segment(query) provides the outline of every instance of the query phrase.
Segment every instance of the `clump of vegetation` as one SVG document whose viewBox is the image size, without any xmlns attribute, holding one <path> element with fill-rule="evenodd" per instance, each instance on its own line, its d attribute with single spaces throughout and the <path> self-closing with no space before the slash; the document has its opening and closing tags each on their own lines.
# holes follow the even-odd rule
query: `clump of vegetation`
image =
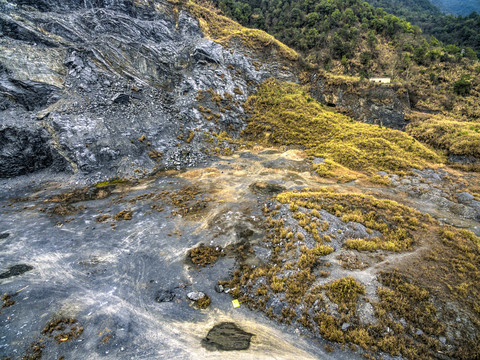
<svg viewBox="0 0 480 360">
<path fill-rule="evenodd" d="M 380 299 L 377 311 L 382 313 L 381 309 L 386 312 L 392 312 L 398 319 L 402 318 L 408 321 L 412 325 L 430 335 L 440 336 L 445 330 L 445 326 L 437 319 L 437 310 L 432 301 L 430 292 L 424 288 L 414 284 L 407 278 L 394 271 L 395 272 L 385 272 L 381 273 L 379 280 L 385 287 L 378 288 L 377 292 Z"/>
<path fill-rule="evenodd" d="M 151 159 L 155 161 L 159 161 L 163 158 L 163 154 L 160 152 L 154 149 L 148 153 L 148 155 Z"/>
<path fill-rule="evenodd" d="M 31 343 L 29 348 L 26 350 L 25 354 L 22 358 L 22 360 L 40 360 L 42 357 L 44 347 L 45 349 L 45 344 L 40 340 L 41 341 L 36 341 Z M 4 360 L 8 360 L 10 358 L 8 358 Z"/>
<path fill-rule="evenodd" d="M 210 4 L 206 2 L 195 2 L 191 0 L 185 3 L 185 6 L 192 15 L 196 17 L 205 36 L 225 46 L 229 46 L 232 39 L 240 39 L 245 46 L 253 50 L 259 50 L 264 51 L 269 48 L 277 51 L 280 56 L 288 60 L 293 61 L 297 60 L 298 56 L 297 52 L 277 40 L 272 36 L 261 30 L 246 28 L 234 21 L 222 15 Z"/>
<path fill-rule="evenodd" d="M 187 256 L 193 264 L 203 267 L 214 263 L 217 261 L 218 257 L 222 255 L 222 251 L 220 247 L 206 246 L 204 244 L 200 244 L 199 246 L 188 251 Z"/>
<path fill-rule="evenodd" d="M 111 218 L 111 216 L 109 215 L 104 214 L 97 216 L 96 219 L 97 222 L 104 222 Z"/>
<path fill-rule="evenodd" d="M 408 133 L 417 139 L 420 140 L 437 148 L 447 150 L 449 154 L 460 155 L 466 155 L 476 157 L 480 157 L 480 122 L 475 122 L 461 121 L 461 119 L 440 115 L 436 115 L 427 120 L 415 122 L 409 125 L 407 129 Z"/>
<path fill-rule="evenodd" d="M 85 187 L 77 189 L 71 192 L 67 192 L 50 197 L 47 201 L 48 202 L 64 203 L 66 205 L 78 202 L 94 200 L 99 200 L 104 199 L 110 196 L 113 190 L 111 186 L 106 186 L 96 187 L 96 186 L 91 188 Z"/>
<path fill-rule="evenodd" d="M 9 295 L 5 293 L 2 297 L 1 300 L 3 301 L 2 308 L 6 308 L 11 306 L 15 304 L 15 302 L 10 295 Z"/>
<path fill-rule="evenodd" d="M 381 185 L 388 186 L 391 184 L 391 181 L 389 177 L 388 176 L 376 175 L 372 175 L 368 180 L 372 183 Z"/>
<path fill-rule="evenodd" d="M 318 211 L 325 210 L 339 217 L 345 222 L 353 221 L 361 224 L 369 229 L 376 230 L 382 233 L 382 237 L 369 237 L 361 239 L 348 239 L 345 243 L 345 247 L 362 251 L 371 251 L 379 249 L 394 251 L 404 251 L 410 249 L 414 243 L 414 233 L 421 230 L 419 220 L 425 223 L 431 223 L 430 218 L 417 211 L 390 200 L 381 200 L 369 195 L 349 193 L 338 193 L 325 188 L 321 188 L 314 191 L 284 192 L 277 196 L 278 201 L 291 207 L 313 209 Z"/>
<path fill-rule="evenodd" d="M 326 295 L 334 302 L 339 305 L 339 309 L 341 310 L 345 309 L 351 311 L 356 311 L 357 302 L 360 296 L 365 294 L 365 287 L 352 277 L 346 277 L 335 281 L 324 286 L 326 290 Z"/>
<path fill-rule="evenodd" d="M 211 301 L 210 297 L 209 296 L 205 294 L 206 295 L 197 301 L 196 302 L 197 307 L 201 309 L 205 309 L 210 305 Z"/>
<path fill-rule="evenodd" d="M 469 80 L 469 76 L 463 75 L 460 80 L 456 81 L 453 85 L 453 89 L 456 94 L 462 96 L 464 96 L 469 95 L 472 89 L 472 84 Z"/>
<path fill-rule="evenodd" d="M 207 203 L 211 200 L 210 199 L 202 197 L 202 192 L 197 187 L 193 186 L 187 186 L 177 191 L 166 194 L 166 196 L 172 205 L 179 209 L 172 211 L 172 215 L 177 215 L 188 216 L 186 215 L 196 216 L 196 214 L 207 207 Z"/>
<path fill-rule="evenodd" d="M 338 164 L 351 170 L 373 173 L 381 170 L 393 172 L 409 171 L 412 167 L 420 169 L 432 163 L 444 161 L 437 153 L 421 144 L 409 135 L 399 131 L 381 128 L 374 125 L 359 123 L 346 116 L 327 110 L 325 106 L 320 104 L 309 97 L 301 86 L 290 83 L 281 83 L 271 78 L 264 83 L 256 94 L 249 97 L 245 105 L 251 116 L 248 121 L 248 125 L 242 135 L 247 139 L 263 145 L 291 145 L 304 147 L 310 156 L 325 158 L 325 163 L 332 167 Z"/>
<path fill-rule="evenodd" d="M 94 185 L 97 187 L 103 187 L 107 186 L 120 184 L 125 183 L 128 181 L 124 179 L 112 179 L 112 180 L 100 182 Z"/>
<path fill-rule="evenodd" d="M 125 210 L 127 209 L 123 210 L 114 215 L 114 219 L 117 220 L 131 220 L 133 216 L 133 210 Z"/>
<path fill-rule="evenodd" d="M 434 246 L 427 255 L 427 262 L 424 266 L 427 270 L 424 274 L 423 278 L 426 286 L 431 280 L 442 286 L 450 298 L 463 302 L 476 316 L 480 316 L 480 238 L 471 232 L 464 230 L 459 230 L 452 227 L 444 228 L 439 231 L 441 241 Z"/>
<path fill-rule="evenodd" d="M 59 318 L 51 321 L 46 325 L 42 331 L 42 333 L 54 338 L 57 343 L 67 342 L 77 338 L 83 333 L 83 327 L 79 325 L 77 319 L 67 318 Z"/>
</svg>

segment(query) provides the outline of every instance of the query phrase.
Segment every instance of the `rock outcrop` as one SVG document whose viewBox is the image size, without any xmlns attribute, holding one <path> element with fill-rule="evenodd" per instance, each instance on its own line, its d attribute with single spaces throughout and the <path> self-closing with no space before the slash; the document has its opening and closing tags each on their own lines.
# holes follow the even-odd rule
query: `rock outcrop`
<svg viewBox="0 0 480 360">
<path fill-rule="evenodd" d="M 0 158 L 0 177 L 12 177 L 63 163 L 63 169 L 87 176 L 93 181 L 103 178 L 138 176 L 163 168 L 193 166 L 206 161 L 207 133 L 220 133 L 226 129 L 231 135 L 237 133 L 244 127 L 242 103 L 259 83 L 272 76 L 287 80 L 296 80 L 292 70 L 276 60 L 264 61 L 265 55 L 247 48 L 239 41 L 231 41 L 228 49 L 204 36 L 197 20 L 186 10 L 164 1 L 99 1 L 9 0 L 0 4 L 0 98 L 0 140 L 2 147 Z"/>
<path fill-rule="evenodd" d="M 382 84 L 370 83 L 366 80 L 362 82 L 353 81 L 347 78 L 331 79 L 331 74 L 325 77 L 321 75 L 317 76 L 314 75 L 312 79 L 312 95 L 319 101 L 330 106 L 334 106 L 338 109 L 346 113 L 355 119 L 367 123 L 380 125 L 394 129 L 403 130 L 408 123 L 405 118 L 405 114 L 411 110 L 410 97 L 407 89 L 401 86 L 393 84 Z"/>
</svg>

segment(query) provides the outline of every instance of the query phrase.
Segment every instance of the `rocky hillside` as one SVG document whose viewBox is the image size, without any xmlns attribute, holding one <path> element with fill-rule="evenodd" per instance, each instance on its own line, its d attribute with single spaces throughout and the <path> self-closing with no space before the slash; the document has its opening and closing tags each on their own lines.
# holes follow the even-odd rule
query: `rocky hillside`
<svg viewBox="0 0 480 360">
<path fill-rule="evenodd" d="M 242 104 L 261 82 L 272 76 L 282 79 L 296 80 L 290 63 L 296 59 L 296 54 L 282 45 L 265 33 L 252 31 L 227 44 L 224 39 L 216 40 L 214 21 L 220 21 L 219 16 L 208 16 L 208 10 L 195 5 L 182 7 L 166 2 L 149 2 L 111 1 L 105 2 L 9 1 L 0 3 L 0 28 L 3 35 L 0 40 L 0 127 L 0 178 L 29 173 L 43 168 L 89 175 L 90 179 L 144 175 L 160 168 L 193 166 L 205 162 L 205 133 L 227 131 L 234 133 L 243 129 Z M 209 27 L 213 41 L 205 37 L 201 27 Z M 222 27 L 233 21 L 225 19 Z M 217 112 L 211 112 L 214 104 Z"/>
<path fill-rule="evenodd" d="M 288 18 L 288 3 L 284 3 L 283 24 L 270 19 L 272 26 L 283 26 L 282 36 L 308 34 L 329 44 L 301 55 L 262 30 L 243 27 L 206 2 L 169 0 L 0 0 L 0 292 L 0 356 L 1 360 L 78 359 L 329 359 L 479 359 L 480 355 L 480 146 L 479 64 L 463 53 L 426 39 L 406 22 L 357 0 L 303 3 L 320 11 L 303 19 L 301 7 L 295 7 L 296 18 Z M 372 71 L 393 71 L 391 84 L 377 84 L 357 75 L 371 64 Z M 331 62 L 312 63 L 331 51 L 337 51 Z M 260 12 L 255 9 L 252 19 L 261 22 Z"/>
</svg>

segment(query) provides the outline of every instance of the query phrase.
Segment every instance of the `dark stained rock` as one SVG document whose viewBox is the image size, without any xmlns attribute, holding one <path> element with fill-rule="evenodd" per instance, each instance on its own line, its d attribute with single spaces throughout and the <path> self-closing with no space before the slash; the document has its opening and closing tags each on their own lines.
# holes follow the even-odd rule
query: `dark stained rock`
<svg viewBox="0 0 480 360">
<path fill-rule="evenodd" d="M 165 302 L 172 302 L 175 298 L 175 294 L 174 292 L 170 290 L 166 290 L 162 289 L 157 292 L 155 299 L 155 301 L 160 303 Z"/>
<path fill-rule="evenodd" d="M 256 194 L 267 195 L 271 195 L 279 193 L 286 190 L 287 189 L 283 186 L 278 184 L 272 183 L 259 182 L 255 182 L 250 185 L 249 188 L 252 192 Z"/>
<path fill-rule="evenodd" d="M 24 264 L 19 264 L 13 266 L 9 268 L 9 270 L 5 272 L 0 274 L 0 279 L 4 279 L 20 275 L 24 273 L 32 270 L 33 268 L 32 266 Z"/>
<path fill-rule="evenodd" d="M 206 349 L 211 351 L 218 350 L 226 351 L 245 350 L 249 348 L 251 338 L 253 334 L 244 331 L 238 327 L 235 323 L 229 322 L 224 322 L 214 326 L 208 333 L 205 339 L 202 340 L 202 344 Z"/>
<path fill-rule="evenodd" d="M 112 98 L 113 103 L 124 104 L 128 104 L 130 101 L 130 96 L 126 94 L 119 94 L 115 95 L 113 99 Z"/>
<path fill-rule="evenodd" d="M 0 178 L 4 178 L 31 173 L 50 166 L 54 160 L 54 156 L 51 148 L 48 142 L 48 134 L 44 129 L 9 127 L 2 129 L 0 125 Z"/>
<path fill-rule="evenodd" d="M 398 85 L 392 84 L 387 86 L 370 84 L 359 87 L 348 88 L 347 84 L 330 84 L 323 77 L 314 75 L 312 79 L 312 95 L 319 101 L 329 106 L 334 106 L 343 110 L 347 110 L 349 115 L 355 119 L 370 124 L 376 124 L 395 129 L 403 130 L 408 122 L 405 119 L 405 112 L 409 111 L 411 107 L 411 103 L 409 92 L 405 89 Z"/>
<path fill-rule="evenodd" d="M 52 96 L 61 89 L 54 86 L 36 81 L 26 80 L 22 80 L 13 78 L 11 73 L 4 65 L 0 63 L 0 98 L 3 98 L 1 111 L 9 107 L 19 105 L 29 111 L 36 110 L 46 106 Z"/>
</svg>

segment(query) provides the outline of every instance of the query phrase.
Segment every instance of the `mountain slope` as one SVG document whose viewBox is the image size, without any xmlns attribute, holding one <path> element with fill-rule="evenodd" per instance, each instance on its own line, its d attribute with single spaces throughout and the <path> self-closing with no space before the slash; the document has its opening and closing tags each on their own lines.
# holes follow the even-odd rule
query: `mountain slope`
<svg viewBox="0 0 480 360">
<path fill-rule="evenodd" d="M 242 130 L 242 103 L 258 84 L 272 76 L 295 81 L 291 64 L 299 55 L 263 31 L 247 29 L 206 9 L 190 3 L 185 8 L 166 2 L 100 1 L 96 2 L 20 1 L 0 2 L 0 27 L 4 36 L 0 38 L 0 130 L 1 156 L 0 177 L 14 176 L 53 166 L 56 170 L 65 169 L 80 174 L 114 177 L 137 176 L 163 168 L 190 166 L 206 161 L 207 146 L 203 134 L 210 131 L 218 133 L 227 129 L 233 133 Z M 215 41 L 204 38 L 204 33 L 211 36 Z M 229 33 L 235 27 L 236 34 Z"/>
<path fill-rule="evenodd" d="M 480 184 L 480 174 L 448 168 L 445 155 L 479 158 L 479 77 L 468 76 L 480 70 L 469 55 L 426 39 L 409 23 L 356 0 L 302 3 L 282 17 L 283 25 L 270 18 L 263 22 L 277 28 L 283 37 L 309 35 L 302 55 L 261 30 L 246 28 L 226 17 L 208 3 L 171 0 L 1 0 L 0 5 L 0 215 L 1 359 L 258 359 L 353 360 L 365 358 L 446 359 L 480 359 L 480 237 Z M 381 84 L 366 80 L 369 71 L 393 77 L 393 83 Z M 302 15 L 302 6 L 319 11 Z M 314 42 L 324 36 L 325 48 Z M 248 21 L 262 18 L 257 11 Z"/>
<path fill-rule="evenodd" d="M 435 37 L 446 44 L 453 44 L 462 47 L 470 47 L 476 51 L 479 58 L 480 56 L 480 14 L 468 12 L 465 17 L 442 14 L 438 8 L 426 0 L 416 2 L 408 0 L 368 0 L 369 3 L 376 7 L 379 7 L 390 13 L 403 18 L 412 23 L 419 26 L 425 34 Z"/>
<path fill-rule="evenodd" d="M 467 16 L 474 12 L 480 13 L 480 2 L 477 0 L 431 0 L 433 4 L 439 7 L 443 12 L 459 15 Z"/>
</svg>

